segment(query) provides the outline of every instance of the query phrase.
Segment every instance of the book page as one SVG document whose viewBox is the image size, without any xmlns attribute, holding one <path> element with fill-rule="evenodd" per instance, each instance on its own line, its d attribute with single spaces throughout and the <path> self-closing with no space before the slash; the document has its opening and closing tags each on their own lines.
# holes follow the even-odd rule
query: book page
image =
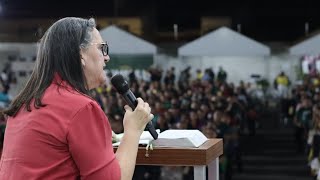
<svg viewBox="0 0 320 180">
<path fill-rule="evenodd" d="M 198 130 L 167 130 L 159 134 L 159 136 L 157 140 L 153 140 L 152 143 L 156 146 L 170 147 L 168 146 L 176 147 L 198 147 L 208 140 L 204 134 Z"/>
<path fill-rule="evenodd" d="M 139 140 L 139 145 L 148 145 L 150 142 L 150 140 Z M 116 147 L 120 145 L 120 141 L 112 144 L 114 148 L 115 147 Z"/>
<path fill-rule="evenodd" d="M 144 131 L 141 135 L 140 137 L 139 144 L 144 145 L 150 144 L 149 143 L 150 141 L 154 139 L 153 138 L 149 132 L 150 131 Z M 122 138 L 124 134 L 122 133 L 114 135 L 116 136 L 117 142 L 113 143 L 113 146 L 119 146 Z M 155 131 L 159 134 L 160 133 L 160 129 L 158 129 Z"/>
</svg>

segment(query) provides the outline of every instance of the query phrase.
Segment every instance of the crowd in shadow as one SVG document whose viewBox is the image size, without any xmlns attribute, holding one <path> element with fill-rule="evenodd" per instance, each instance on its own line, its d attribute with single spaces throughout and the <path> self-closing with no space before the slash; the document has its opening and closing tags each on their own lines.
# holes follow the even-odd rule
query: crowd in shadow
<svg viewBox="0 0 320 180">
<path fill-rule="evenodd" d="M 295 133 L 294 133 L 296 145 L 296 152 L 301 155 L 304 155 L 308 161 L 308 165 L 310 168 L 310 172 L 311 176 L 315 179 L 320 179 L 320 164 L 319 160 L 320 154 L 320 76 L 314 76 L 306 75 L 302 81 L 292 86 L 290 91 L 287 92 L 287 96 L 281 98 L 281 122 L 288 125 L 292 124 Z"/>
</svg>

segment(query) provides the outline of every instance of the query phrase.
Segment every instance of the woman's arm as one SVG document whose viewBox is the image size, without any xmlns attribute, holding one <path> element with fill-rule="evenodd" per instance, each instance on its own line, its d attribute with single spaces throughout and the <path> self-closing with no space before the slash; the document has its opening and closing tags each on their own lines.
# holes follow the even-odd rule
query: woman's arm
<svg viewBox="0 0 320 180">
<path fill-rule="evenodd" d="M 140 137 L 145 128 L 147 123 L 154 117 L 151 113 L 151 109 L 148 103 L 145 103 L 141 98 L 137 98 L 138 104 L 134 112 L 128 105 L 124 106 L 126 111 L 123 122 L 124 128 L 124 135 L 116 153 L 116 157 L 119 162 L 121 171 L 121 180 L 131 180 L 133 176 L 136 160 L 138 150 L 139 142 Z"/>
<path fill-rule="evenodd" d="M 140 133 L 130 132 L 125 132 L 120 145 L 117 150 L 116 154 L 116 158 L 118 161 L 120 165 L 121 173 L 121 180 L 131 180 L 133 176 L 135 166 L 136 162 L 136 158 L 137 156 L 139 139 L 141 134 Z"/>
</svg>

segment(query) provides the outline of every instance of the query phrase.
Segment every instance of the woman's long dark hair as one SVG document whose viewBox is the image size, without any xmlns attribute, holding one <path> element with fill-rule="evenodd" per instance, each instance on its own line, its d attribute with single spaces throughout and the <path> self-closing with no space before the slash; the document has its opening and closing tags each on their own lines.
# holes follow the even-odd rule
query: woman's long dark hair
<svg viewBox="0 0 320 180">
<path fill-rule="evenodd" d="M 37 55 L 35 66 L 30 78 L 24 88 L 3 113 L 8 116 L 15 116 L 20 109 L 20 108 L 25 105 L 26 110 L 31 111 L 31 103 L 34 99 L 34 106 L 36 109 L 46 106 L 42 101 L 42 97 L 45 91 L 52 82 L 55 74 L 56 73 L 65 81 L 80 93 L 88 95 L 87 84 L 82 67 L 80 57 L 80 48 L 86 48 L 91 41 L 92 37 L 91 34 L 95 26 L 95 22 L 92 18 L 88 20 L 80 18 L 68 17 L 69 18 L 64 18 L 56 22 L 49 28 L 41 39 Z"/>
</svg>

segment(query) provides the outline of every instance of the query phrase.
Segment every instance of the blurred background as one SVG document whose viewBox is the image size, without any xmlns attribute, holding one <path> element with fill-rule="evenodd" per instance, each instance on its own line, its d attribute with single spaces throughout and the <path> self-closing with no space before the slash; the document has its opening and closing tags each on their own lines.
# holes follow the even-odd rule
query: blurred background
<svg viewBox="0 0 320 180">
<path fill-rule="evenodd" d="M 248 0 L 244 1 L 218 0 L 187 1 L 151 0 L 94 0 L 83 2 L 72 0 L 67 1 L 55 0 L 0 0 L 0 109 L 6 108 L 23 87 L 32 71 L 36 58 L 38 42 L 49 26 L 58 19 L 69 16 L 88 18 L 92 17 L 96 19 L 98 29 L 103 38 L 109 44 L 111 61 L 107 65 L 105 71 L 109 78 L 118 72 L 126 77 L 134 93 L 150 103 L 154 115 L 153 124 L 162 131 L 169 129 L 199 129 L 209 138 L 224 138 L 224 155 L 220 157 L 220 179 L 251 180 L 279 180 L 294 179 L 298 180 L 317 179 L 319 168 L 320 132 L 320 19 L 319 2 L 314 0 L 280 1 L 273 0 L 263 1 Z M 92 91 L 92 96 L 97 100 L 108 117 L 114 132 L 119 133 L 123 131 L 122 123 L 124 102 L 108 83 Z M 157 167 L 137 166 L 134 179 L 170 180 L 193 179 L 193 169 L 188 167 Z M 1 139 L 5 131 L 5 119 L 0 115 Z"/>
</svg>

